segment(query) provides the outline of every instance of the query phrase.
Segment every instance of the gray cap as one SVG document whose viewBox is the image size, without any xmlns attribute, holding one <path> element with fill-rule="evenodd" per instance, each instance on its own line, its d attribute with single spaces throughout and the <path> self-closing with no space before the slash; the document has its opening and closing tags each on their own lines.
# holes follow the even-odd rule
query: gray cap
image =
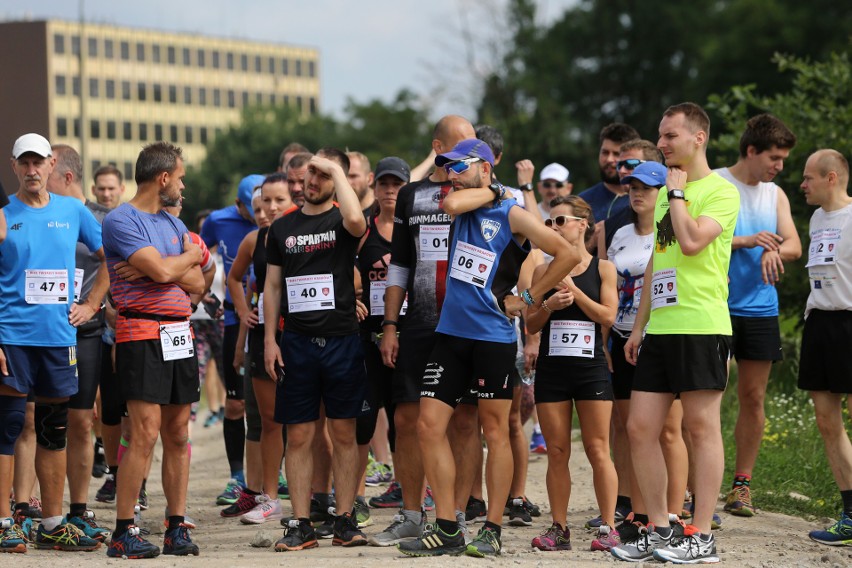
<svg viewBox="0 0 852 568">
<path fill-rule="evenodd" d="M 387 157 L 380 160 L 377 164 L 375 170 L 374 178 L 377 179 L 385 175 L 391 175 L 401 180 L 407 184 L 410 180 L 410 167 L 405 161 L 397 157 Z"/>
</svg>

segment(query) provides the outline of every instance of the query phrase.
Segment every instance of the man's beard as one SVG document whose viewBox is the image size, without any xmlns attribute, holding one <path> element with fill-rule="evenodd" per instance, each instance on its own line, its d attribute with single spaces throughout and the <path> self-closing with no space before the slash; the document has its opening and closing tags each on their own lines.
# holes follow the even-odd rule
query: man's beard
<svg viewBox="0 0 852 568">
<path fill-rule="evenodd" d="M 602 168 L 600 171 L 601 175 L 601 180 L 606 184 L 611 184 L 615 185 L 620 184 L 620 179 L 617 168 L 614 175 L 610 176 L 606 173 L 606 169 Z"/>
<path fill-rule="evenodd" d="M 313 205 L 321 205 L 327 202 L 333 198 L 333 193 L 324 196 L 321 192 L 315 197 L 309 197 L 306 192 L 303 196 L 305 202 L 307 202 Z"/>
<path fill-rule="evenodd" d="M 181 196 L 179 195 L 173 198 L 169 196 L 167 191 L 160 191 L 159 196 L 162 207 L 174 207 L 180 205 L 181 201 Z"/>
</svg>

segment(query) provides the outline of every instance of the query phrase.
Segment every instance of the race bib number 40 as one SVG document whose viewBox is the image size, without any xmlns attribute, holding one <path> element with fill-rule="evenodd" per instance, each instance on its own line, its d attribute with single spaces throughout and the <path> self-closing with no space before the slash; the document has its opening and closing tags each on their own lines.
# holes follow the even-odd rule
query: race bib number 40
<svg viewBox="0 0 852 568">
<path fill-rule="evenodd" d="M 178 322 L 160 325 L 160 337 L 163 354 L 163 361 L 169 361 L 183 359 L 193 356 L 194 352 L 194 347 L 190 330 L 190 325 L 187 320 L 186 322 Z"/>
<path fill-rule="evenodd" d="M 652 294 L 651 308 L 656 309 L 665 307 L 678 305 L 678 300 L 676 274 L 676 269 L 672 268 L 653 272 L 651 295 Z"/>
<path fill-rule="evenodd" d="M 548 356 L 568 356 L 590 358 L 594 358 L 595 342 L 595 328 L 593 322 L 570 320 L 551 320 L 550 325 L 550 340 Z"/>
<path fill-rule="evenodd" d="M 836 264 L 837 249 L 841 236 L 841 229 L 819 229 L 811 232 L 811 243 L 809 249 L 809 253 L 807 267 L 823 265 L 832 265 Z"/>
<path fill-rule="evenodd" d="M 435 261 L 440 260 L 446 261 L 448 256 L 449 234 L 449 225 L 422 225 L 419 232 L 420 240 L 419 259 Z"/>
<path fill-rule="evenodd" d="M 484 288 L 493 268 L 496 257 L 496 253 L 459 241 L 456 245 L 451 265 L 450 277 L 472 284 L 480 288 Z"/>
<path fill-rule="evenodd" d="M 68 271 L 64 270 L 25 270 L 25 289 L 24 293 L 26 303 L 31 304 L 67 304 L 69 299 L 68 280 Z"/>
<path fill-rule="evenodd" d="M 335 306 L 335 300 L 333 278 L 331 274 L 319 274 L 286 278 L 286 283 L 289 313 L 324 310 L 333 310 Z"/>
</svg>

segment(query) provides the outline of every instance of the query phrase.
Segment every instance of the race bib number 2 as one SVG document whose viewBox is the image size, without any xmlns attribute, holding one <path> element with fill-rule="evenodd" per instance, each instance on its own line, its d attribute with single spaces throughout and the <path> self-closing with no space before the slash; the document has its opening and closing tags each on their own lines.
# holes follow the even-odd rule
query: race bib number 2
<svg viewBox="0 0 852 568">
<path fill-rule="evenodd" d="M 331 274 L 320 274 L 285 278 L 286 282 L 289 313 L 323 310 L 333 310 L 335 306 L 335 300 L 333 278 Z"/>
<path fill-rule="evenodd" d="M 653 272 L 651 295 L 651 306 L 652 310 L 660 308 L 678 305 L 677 283 L 676 276 L 676 269 L 672 268 Z"/>
<path fill-rule="evenodd" d="M 31 270 L 27 269 L 25 272 L 25 301 L 29 304 L 67 304 L 69 299 L 68 280 L 68 270 Z"/>
<path fill-rule="evenodd" d="M 190 330 L 190 325 L 187 320 L 186 322 L 178 322 L 160 325 L 160 337 L 163 354 L 163 361 L 169 361 L 183 359 L 193 356 L 194 352 L 194 347 Z"/>
</svg>

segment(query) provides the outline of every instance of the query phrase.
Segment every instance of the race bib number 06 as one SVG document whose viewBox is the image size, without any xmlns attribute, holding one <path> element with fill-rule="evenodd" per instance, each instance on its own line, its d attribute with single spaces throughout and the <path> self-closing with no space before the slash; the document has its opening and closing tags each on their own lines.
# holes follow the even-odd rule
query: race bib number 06
<svg viewBox="0 0 852 568">
<path fill-rule="evenodd" d="M 678 300 L 676 274 L 676 269 L 672 268 L 653 272 L 651 295 L 652 299 L 651 308 L 654 309 L 678 305 Z"/>
<path fill-rule="evenodd" d="M 497 253 L 468 244 L 460 240 L 456 245 L 451 265 L 450 277 L 472 284 L 480 288 L 484 288 L 493 268 Z"/>
<path fill-rule="evenodd" d="M 335 300 L 333 278 L 331 274 L 320 274 L 285 278 L 286 282 L 289 313 L 324 310 L 333 310 L 335 306 Z"/>
</svg>

